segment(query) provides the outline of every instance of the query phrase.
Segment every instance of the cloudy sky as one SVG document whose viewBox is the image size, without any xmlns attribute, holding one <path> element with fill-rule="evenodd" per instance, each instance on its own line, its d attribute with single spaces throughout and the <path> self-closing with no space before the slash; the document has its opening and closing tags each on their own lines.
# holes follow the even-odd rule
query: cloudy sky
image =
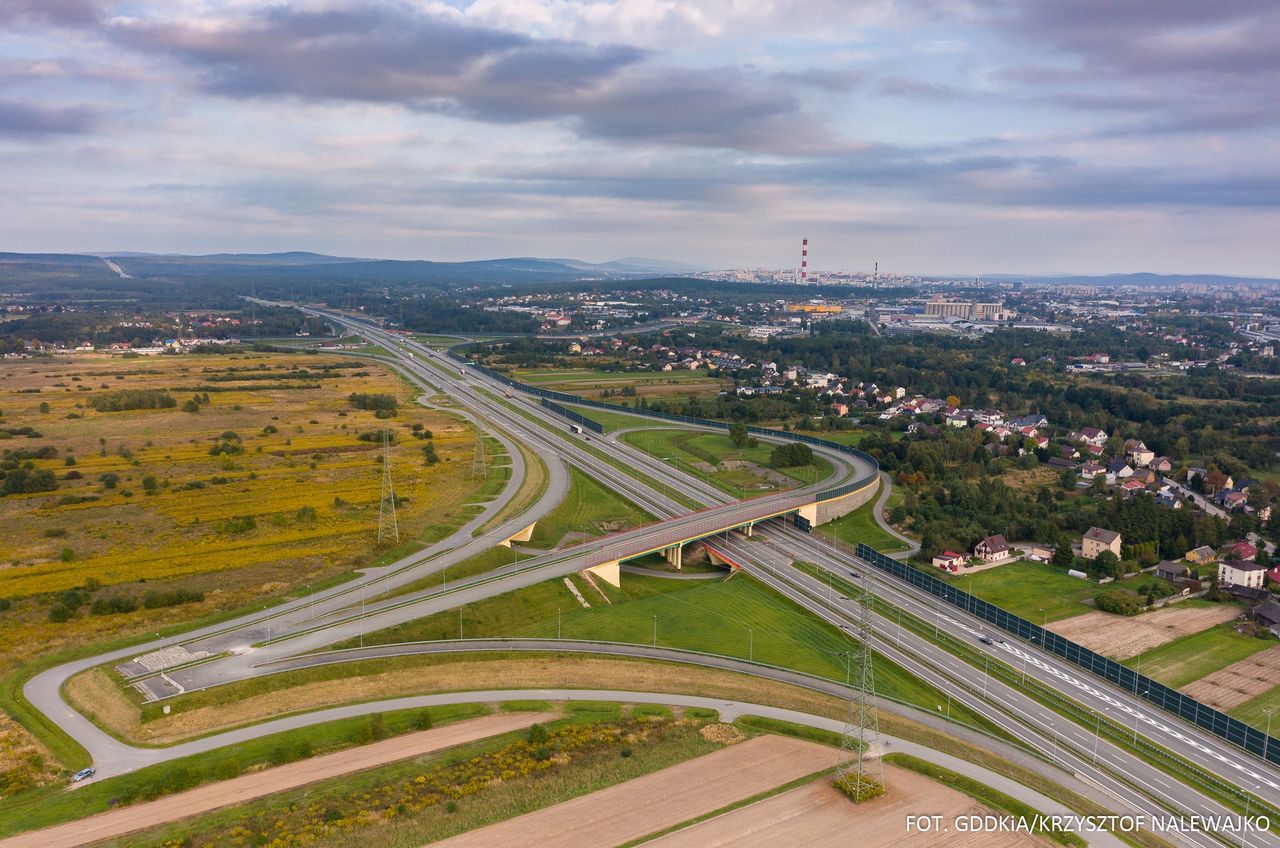
<svg viewBox="0 0 1280 848">
<path fill-rule="evenodd" d="M 563 256 L 596 261 L 636 254 L 715 266 L 793 267 L 801 235 L 810 237 L 813 267 L 944 273 L 1191 271 L 1280 276 L 1280 6 L 1273 0 L 622 0 L 424 0 L 267 3 L 256 0 L 0 0 L 0 250 L 256 251 L 306 249 L 346 255 L 453 260 L 518 255 Z"/>
</svg>

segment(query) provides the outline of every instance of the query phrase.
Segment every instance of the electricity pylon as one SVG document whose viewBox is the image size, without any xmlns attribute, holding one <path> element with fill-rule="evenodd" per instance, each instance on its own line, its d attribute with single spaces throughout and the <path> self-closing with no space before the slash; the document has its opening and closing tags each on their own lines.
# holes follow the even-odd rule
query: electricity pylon
<svg viewBox="0 0 1280 848">
<path fill-rule="evenodd" d="M 857 612 L 857 646 L 843 654 L 846 665 L 846 683 L 850 690 L 847 714 L 841 738 L 841 744 L 835 772 L 835 785 L 857 803 L 884 794 L 883 767 L 877 752 L 873 757 L 873 748 L 879 745 L 878 715 L 876 708 L 871 639 L 872 597 L 864 577 L 859 579 L 855 608 Z"/>
<path fill-rule="evenodd" d="M 399 539 L 395 497 L 393 489 L 391 466 L 391 434 L 389 429 L 383 429 L 383 438 L 382 464 L 383 468 L 378 530 L 378 545 L 387 543 L 398 544 Z"/>
</svg>

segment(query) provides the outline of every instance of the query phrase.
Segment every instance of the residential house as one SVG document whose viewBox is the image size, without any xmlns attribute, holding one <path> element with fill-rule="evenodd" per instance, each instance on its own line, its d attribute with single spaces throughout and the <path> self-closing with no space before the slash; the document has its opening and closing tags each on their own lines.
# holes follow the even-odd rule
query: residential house
<svg viewBox="0 0 1280 848">
<path fill-rule="evenodd" d="M 1107 483 L 1112 484 L 1125 480 L 1133 475 L 1134 471 L 1123 459 L 1116 459 L 1106 466 Z"/>
<path fill-rule="evenodd" d="M 1137 466 L 1146 466 L 1155 458 L 1155 454 L 1140 440 L 1131 439 L 1126 441 L 1124 447 L 1126 455 L 1133 464 Z"/>
<path fill-rule="evenodd" d="M 985 538 L 974 547 L 974 556 L 985 562 L 999 561 L 1008 558 L 1011 550 L 1009 544 L 1002 535 L 996 534 Z"/>
<path fill-rule="evenodd" d="M 1206 545 L 1198 547 L 1189 551 L 1184 555 L 1184 559 L 1190 562 L 1198 564 L 1205 564 L 1213 562 L 1217 559 L 1217 552 L 1211 547 Z"/>
<path fill-rule="evenodd" d="M 1173 491 L 1161 491 L 1155 497 L 1155 501 L 1157 505 L 1172 509 L 1181 509 L 1183 506 L 1183 502 Z"/>
<path fill-rule="evenodd" d="M 1139 492 L 1143 492 L 1146 488 L 1142 482 L 1136 479 L 1131 478 L 1123 481 L 1120 485 L 1121 492 L 1127 496 L 1131 496 Z"/>
<path fill-rule="evenodd" d="M 1264 589 L 1267 570 L 1265 566 L 1246 560 L 1224 560 L 1218 564 L 1218 581 L 1221 586 L 1236 586 L 1255 589 Z"/>
<path fill-rule="evenodd" d="M 1146 486 L 1150 486 L 1156 483 L 1158 479 L 1158 475 L 1148 467 L 1139 469 L 1134 472 L 1132 479 L 1136 480 Z"/>
<path fill-rule="evenodd" d="M 933 566 L 953 571 L 964 564 L 966 557 L 961 554 L 949 551 L 945 551 L 931 558 Z"/>
<path fill-rule="evenodd" d="M 1274 596 L 1267 599 L 1252 609 L 1251 614 L 1256 623 L 1270 631 L 1274 636 L 1280 636 L 1280 602 Z"/>
<path fill-rule="evenodd" d="M 1179 561 L 1161 560 L 1156 567 L 1156 573 L 1158 577 L 1172 581 L 1186 576 L 1190 573 L 1188 567 L 1183 563 Z"/>
<path fill-rule="evenodd" d="M 1248 541 L 1238 541 L 1226 547 L 1220 551 L 1220 555 L 1223 559 L 1244 560 L 1254 560 L 1257 555 L 1258 551 L 1257 547 Z"/>
<path fill-rule="evenodd" d="M 1149 463 L 1148 467 L 1157 473 L 1164 474 L 1171 472 L 1172 468 L 1172 462 L 1168 457 L 1162 456 L 1157 456 Z"/>
<path fill-rule="evenodd" d="M 1106 474 L 1106 467 L 1094 461 L 1087 461 L 1081 467 L 1080 472 L 1080 476 L 1087 479 L 1092 479 L 1097 476 Z"/>
<path fill-rule="evenodd" d="M 1105 431 L 1097 428 L 1086 427 L 1075 433 L 1072 434 L 1071 439 L 1089 446 L 1101 447 L 1105 447 L 1109 437 Z"/>
<path fill-rule="evenodd" d="M 1083 558 L 1094 559 L 1104 550 L 1112 551 L 1119 558 L 1122 548 L 1122 538 L 1120 533 L 1102 528 L 1092 527 L 1082 536 L 1081 550 Z"/>
<path fill-rule="evenodd" d="M 1213 498 L 1217 503 L 1225 509 L 1232 510 L 1239 510 L 1244 508 L 1247 504 L 1247 495 L 1239 490 L 1229 489 L 1223 489 Z"/>
</svg>

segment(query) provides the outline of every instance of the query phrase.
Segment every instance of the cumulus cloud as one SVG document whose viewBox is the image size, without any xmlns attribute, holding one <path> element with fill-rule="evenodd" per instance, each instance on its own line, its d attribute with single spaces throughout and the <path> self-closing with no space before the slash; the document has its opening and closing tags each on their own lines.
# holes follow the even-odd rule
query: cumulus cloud
<svg viewBox="0 0 1280 848">
<path fill-rule="evenodd" d="M 453 17 L 423 14 L 392 6 L 363 6 L 321 11 L 274 8 L 207 26 L 187 22 L 155 23 L 128 20 L 111 27 L 113 38 L 132 49 L 175 58 L 194 71 L 204 90 L 233 98 L 286 97 L 315 100 L 396 103 L 415 110 L 439 112 L 494 122 L 562 121 L 586 136 L 692 146 L 720 146 L 759 151 L 779 151 L 837 143 L 827 132 L 803 115 L 798 98 L 783 84 L 734 68 L 683 68 L 656 63 L 648 52 L 631 46 L 533 38 L 519 33 L 469 25 Z"/>
</svg>

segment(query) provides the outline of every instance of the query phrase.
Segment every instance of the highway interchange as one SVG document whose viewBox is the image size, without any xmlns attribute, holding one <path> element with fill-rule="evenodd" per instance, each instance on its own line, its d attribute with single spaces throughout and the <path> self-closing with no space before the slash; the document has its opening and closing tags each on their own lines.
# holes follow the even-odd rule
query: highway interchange
<svg viewBox="0 0 1280 848">
<path fill-rule="evenodd" d="M 750 662 L 645 646 L 598 646 L 542 640 L 383 645 L 333 652 L 326 648 L 378 630 L 565 575 L 660 539 L 704 534 L 797 504 L 815 491 L 868 476 L 874 469 L 845 453 L 819 451 L 834 469 L 831 478 L 800 489 L 737 503 L 718 488 L 610 436 L 571 435 L 565 421 L 525 396 L 506 397 L 506 388 L 420 344 L 352 317 L 310 310 L 386 349 L 404 375 L 433 394 L 447 394 L 463 414 L 503 445 L 514 470 L 503 492 L 454 534 L 401 561 L 365 572 L 360 579 L 215 626 L 54 667 L 32 678 L 22 690 L 28 700 L 89 751 L 101 778 L 187 754 L 192 743 L 161 749 L 135 747 L 114 738 L 73 709 L 62 697 L 63 684 L 78 672 L 107 663 L 123 667 L 151 697 L 160 698 L 305 665 L 408 653 L 490 650 L 558 650 L 652 656 L 742 671 L 837 693 L 841 687 Z M 1057 713 L 985 670 L 985 663 L 1000 661 L 1156 744 L 1274 807 L 1280 803 L 1280 775 L 1276 769 L 1035 647 L 1008 639 L 986 647 L 977 641 L 985 626 L 964 611 L 929 598 L 857 560 L 850 552 L 774 518 L 753 541 L 734 533 L 716 533 L 707 543 L 750 575 L 839 628 L 857 628 L 856 603 L 793 563 L 803 560 L 846 580 L 854 573 L 887 606 L 983 648 L 984 665 L 971 665 L 887 613 L 874 616 L 874 649 L 1020 741 L 1022 750 L 947 723 L 944 717 L 882 700 L 881 708 L 936 725 L 1033 765 L 1119 813 L 1226 815 L 1231 812 L 1220 801 L 1179 778 L 1178 769 L 1162 769 Z M 659 520 L 655 523 L 540 555 L 481 575 L 450 581 L 448 569 L 518 532 L 557 506 L 568 487 L 567 466 L 574 466 L 619 492 Z M 517 442 L 539 455 L 548 469 L 547 491 L 535 504 L 480 534 L 519 490 L 526 466 Z M 1164 835 L 1181 845 L 1280 845 L 1275 834 L 1222 835 L 1196 832 Z M 202 659 L 158 673 L 131 662 L 132 658 L 176 644 Z M 276 722 L 197 740 L 202 751 L 280 729 Z"/>
</svg>

